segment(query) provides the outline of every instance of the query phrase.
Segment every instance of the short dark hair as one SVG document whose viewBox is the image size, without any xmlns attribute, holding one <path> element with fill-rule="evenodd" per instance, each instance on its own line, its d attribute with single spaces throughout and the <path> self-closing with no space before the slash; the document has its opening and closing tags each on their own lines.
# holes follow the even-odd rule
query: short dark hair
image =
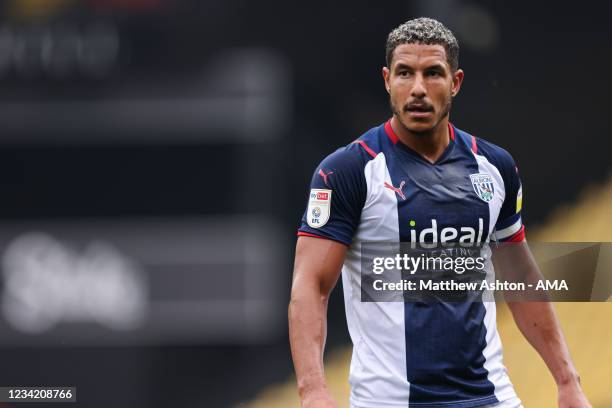
<svg viewBox="0 0 612 408">
<path fill-rule="evenodd" d="M 445 49 L 447 57 L 447 61 L 453 71 L 458 70 L 459 45 L 452 31 L 435 19 L 422 17 L 415 19 L 409 20 L 396 28 L 389 33 L 386 44 L 386 61 L 388 66 L 391 64 L 393 53 L 396 47 L 402 44 L 420 43 L 421 44 L 435 44 L 442 45 Z"/>
</svg>

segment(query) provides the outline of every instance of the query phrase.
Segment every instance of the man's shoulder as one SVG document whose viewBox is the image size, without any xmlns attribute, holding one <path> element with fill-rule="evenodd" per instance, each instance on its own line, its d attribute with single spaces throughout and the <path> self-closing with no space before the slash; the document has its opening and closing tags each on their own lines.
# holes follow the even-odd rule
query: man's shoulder
<svg viewBox="0 0 612 408">
<path fill-rule="evenodd" d="M 376 157 L 381 150 L 380 135 L 380 130 L 381 126 L 377 126 L 368 130 L 358 137 L 349 143 L 340 147 L 323 159 L 320 166 L 339 168 L 347 168 L 352 169 L 359 168 L 363 169 L 367 162 Z"/>
<path fill-rule="evenodd" d="M 506 167 L 514 168 L 515 166 L 513 157 L 508 150 L 482 137 L 473 135 L 465 131 L 455 127 L 455 130 L 459 138 L 463 140 L 472 150 L 475 154 L 483 156 L 490 162 L 499 167 L 508 168 Z"/>
</svg>

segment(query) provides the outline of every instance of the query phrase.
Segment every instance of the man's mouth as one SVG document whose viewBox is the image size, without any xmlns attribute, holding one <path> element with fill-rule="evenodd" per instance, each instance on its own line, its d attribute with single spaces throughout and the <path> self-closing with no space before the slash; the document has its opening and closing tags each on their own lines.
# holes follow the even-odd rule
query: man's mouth
<svg viewBox="0 0 612 408">
<path fill-rule="evenodd" d="M 408 105 L 405 109 L 405 111 L 418 113 L 419 112 L 423 113 L 426 112 L 433 112 L 433 108 L 429 105 L 413 104 L 412 105 Z"/>
<path fill-rule="evenodd" d="M 406 106 L 405 110 L 408 114 L 414 118 L 424 118 L 429 116 L 435 110 L 430 105 L 422 104 L 413 104 Z"/>
</svg>

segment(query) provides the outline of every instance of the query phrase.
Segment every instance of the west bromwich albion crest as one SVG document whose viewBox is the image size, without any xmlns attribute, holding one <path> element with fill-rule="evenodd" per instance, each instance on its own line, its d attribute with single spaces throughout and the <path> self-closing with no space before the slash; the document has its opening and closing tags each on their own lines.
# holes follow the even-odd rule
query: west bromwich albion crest
<svg viewBox="0 0 612 408">
<path fill-rule="evenodd" d="M 471 174 L 470 177 L 472 184 L 473 188 L 475 192 L 479 198 L 486 202 L 490 202 L 493 198 L 494 194 L 494 186 L 492 178 L 489 174 L 481 173 L 476 174 Z"/>
</svg>

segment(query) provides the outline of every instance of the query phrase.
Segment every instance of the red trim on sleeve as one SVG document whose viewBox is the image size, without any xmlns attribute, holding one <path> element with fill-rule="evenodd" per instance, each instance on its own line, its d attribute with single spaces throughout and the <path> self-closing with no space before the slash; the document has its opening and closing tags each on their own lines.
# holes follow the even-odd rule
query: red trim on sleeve
<svg viewBox="0 0 612 408">
<path fill-rule="evenodd" d="M 326 237 L 319 235 L 308 233 L 309 232 L 298 231 L 297 234 L 297 236 L 307 236 L 311 237 L 327 239 Z"/>
<path fill-rule="evenodd" d="M 390 120 L 392 119 L 390 119 L 385 123 L 384 128 L 389 138 L 392 142 L 394 144 L 396 144 L 399 139 L 398 137 L 393 130 L 392 125 L 391 127 Z"/>
<path fill-rule="evenodd" d="M 297 234 L 298 238 L 300 236 L 304 236 L 322 239 L 326 239 L 332 241 L 337 242 L 346 246 L 350 246 L 345 243 L 336 239 L 320 235 L 318 235 L 302 231 L 298 231 Z"/>
<path fill-rule="evenodd" d="M 524 225 L 522 225 L 520 230 L 516 232 L 513 236 L 506 241 L 504 242 L 522 242 L 525 238 L 525 229 Z"/>
<path fill-rule="evenodd" d="M 453 125 L 449 122 L 448 121 L 448 125 L 449 131 L 450 139 L 454 141 L 455 139 L 455 133 Z"/>
<path fill-rule="evenodd" d="M 366 152 L 372 157 L 374 158 L 378 155 L 362 140 L 356 140 L 352 143 L 356 143 L 363 147 Z"/>
<path fill-rule="evenodd" d="M 474 154 L 477 154 L 477 147 L 476 138 L 473 136 L 471 136 L 471 140 L 472 144 L 471 148 Z"/>
</svg>

